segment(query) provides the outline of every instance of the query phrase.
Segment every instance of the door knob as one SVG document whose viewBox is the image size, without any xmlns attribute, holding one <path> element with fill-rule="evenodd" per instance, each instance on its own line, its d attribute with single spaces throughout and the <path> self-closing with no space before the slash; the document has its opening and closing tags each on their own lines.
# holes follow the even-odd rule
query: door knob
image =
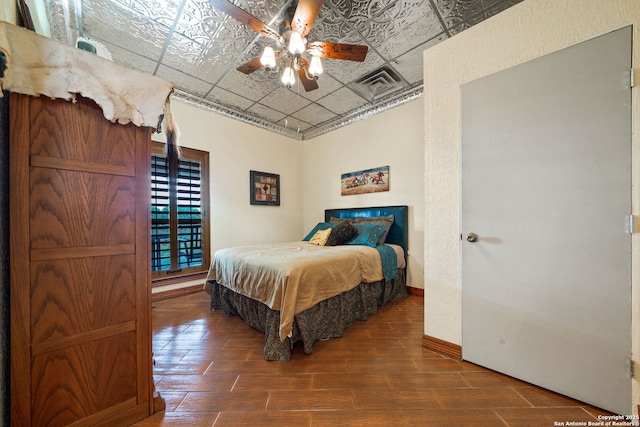
<svg viewBox="0 0 640 427">
<path fill-rule="evenodd" d="M 478 235 L 475 233 L 472 232 L 468 234 L 467 233 L 466 240 L 469 242 L 474 242 L 478 241 Z"/>
</svg>

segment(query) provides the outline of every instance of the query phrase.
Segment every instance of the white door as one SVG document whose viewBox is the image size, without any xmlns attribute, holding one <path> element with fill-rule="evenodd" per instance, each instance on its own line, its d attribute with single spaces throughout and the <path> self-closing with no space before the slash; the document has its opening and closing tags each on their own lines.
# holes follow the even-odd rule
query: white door
<svg viewBox="0 0 640 427">
<path fill-rule="evenodd" d="M 631 62 L 631 28 L 624 28 L 464 85 L 462 89 L 462 358 L 617 413 L 631 413 L 631 239 L 625 217 L 631 213 L 631 93 L 629 85 Z"/>
</svg>

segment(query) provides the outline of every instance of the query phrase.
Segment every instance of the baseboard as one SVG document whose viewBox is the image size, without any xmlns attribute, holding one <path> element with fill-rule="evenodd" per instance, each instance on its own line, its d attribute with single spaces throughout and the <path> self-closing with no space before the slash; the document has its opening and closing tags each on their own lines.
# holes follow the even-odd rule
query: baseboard
<svg viewBox="0 0 640 427">
<path fill-rule="evenodd" d="M 196 285 L 188 286 L 180 288 L 168 290 L 167 291 L 157 292 L 152 294 L 152 302 L 154 302 L 182 296 L 196 293 L 203 292 L 203 284 L 198 284 Z"/>
<path fill-rule="evenodd" d="M 455 344 L 433 337 L 427 335 L 423 335 L 422 343 L 422 347 L 428 350 L 438 353 L 456 360 L 462 360 L 461 349 L 460 345 Z"/>
<path fill-rule="evenodd" d="M 420 288 L 410 287 L 412 286 L 406 286 L 407 290 L 410 295 L 416 296 L 424 298 L 424 289 Z"/>
</svg>

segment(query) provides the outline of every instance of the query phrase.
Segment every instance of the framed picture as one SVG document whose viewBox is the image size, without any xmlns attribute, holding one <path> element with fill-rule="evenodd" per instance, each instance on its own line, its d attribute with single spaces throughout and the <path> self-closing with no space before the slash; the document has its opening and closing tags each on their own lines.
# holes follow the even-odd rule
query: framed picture
<svg viewBox="0 0 640 427">
<path fill-rule="evenodd" d="M 390 177 L 389 166 L 383 166 L 370 169 L 341 174 L 341 196 L 377 192 L 389 191 L 389 183 Z"/>
<path fill-rule="evenodd" d="M 255 171 L 250 171 L 250 203 L 253 205 L 267 205 L 280 206 L 280 179 L 278 174 Z"/>
</svg>

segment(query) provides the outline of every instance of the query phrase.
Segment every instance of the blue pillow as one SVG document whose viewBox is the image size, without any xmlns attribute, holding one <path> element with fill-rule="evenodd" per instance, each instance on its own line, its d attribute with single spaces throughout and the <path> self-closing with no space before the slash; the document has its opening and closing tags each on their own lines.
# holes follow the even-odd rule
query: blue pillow
<svg viewBox="0 0 640 427">
<path fill-rule="evenodd" d="M 392 224 L 377 224 L 380 225 L 383 229 L 383 231 L 380 236 L 378 243 L 378 245 L 382 245 L 386 242 L 386 238 L 389 232 L 391 225 Z"/>
<path fill-rule="evenodd" d="M 308 241 L 314 236 L 316 232 L 321 230 L 325 230 L 329 228 L 333 228 L 336 224 L 334 224 L 327 222 L 320 222 L 311 230 L 303 240 L 304 241 Z"/>
<path fill-rule="evenodd" d="M 372 247 L 377 247 L 381 236 L 388 230 L 384 225 L 376 224 L 361 224 L 355 223 L 354 226 L 358 231 L 356 235 L 343 243 L 347 245 L 364 245 Z"/>
</svg>

